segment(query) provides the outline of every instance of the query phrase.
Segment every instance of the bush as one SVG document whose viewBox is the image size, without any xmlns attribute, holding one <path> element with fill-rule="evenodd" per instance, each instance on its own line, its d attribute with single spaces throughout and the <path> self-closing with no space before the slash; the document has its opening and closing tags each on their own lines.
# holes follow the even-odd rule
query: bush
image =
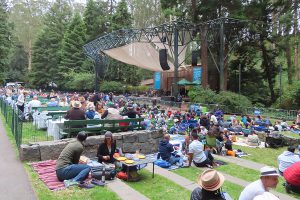
<svg viewBox="0 0 300 200">
<path fill-rule="evenodd" d="M 241 95 L 231 92 L 227 91 L 223 91 L 218 94 L 212 90 L 208 89 L 204 89 L 200 87 L 193 87 L 188 93 L 189 97 L 190 97 L 192 102 L 202 103 L 209 104 L 217 104 L 222 105 L 221 107 L 224 111 L 229 112 L 243 112 L 242 106 L 243 107 L 251 107 L 252 105 L 251 101 L 245 96 Z"/>
<path fill-rule="evenodd" d="M 102 92 L 106 92 L 123 93 L 125 91 L 126 87 L 124 84 L 120 83 L 121 82 L 111 81 L 105 81 L 100 84 L 100 91 Z M 124 85 L 125 87 L 123 87 Z"/>
<path fill-rule="evenodd" d="M 87 91 L 92 91 L 94 87 L 94 74 L 86 72 L 77 73 L 73 72 L 70 72 L 66 78 L 67 79 L 69 79 L 65 85 L 64 86 L 65 88 L 77 91 L 84 91 L 89 90 Z"/>
<path fill-rule="evenodd" d="M 273 105 L 273 107 L 284 109 L 298 110 L 300 106 L 300 81 L 296 81 L 285 90 L 281 98 L 281 105 L 280 102 L 280 98 L 278 98 L 276 102 Z"/>
<path fill-rule="evenodd" d="M 217 95 L 215 91 L 209 89 L 205 89 L 201 87 L 197 86 L 198 87 L 193 87 L 189 90 L 188 95 L 190 97 L 192 102 L 204 103 L 209 104 L 214 104 L 216 103 L 216 99 Z"/>
</svg>

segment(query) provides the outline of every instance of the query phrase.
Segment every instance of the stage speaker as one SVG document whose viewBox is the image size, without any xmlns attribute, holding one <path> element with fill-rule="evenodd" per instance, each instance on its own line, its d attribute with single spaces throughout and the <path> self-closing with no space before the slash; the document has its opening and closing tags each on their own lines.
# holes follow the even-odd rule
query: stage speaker
<svg viewBox="0 0 300 200">
<path fill-rule="evenodd" d="M 159 59 L 161 67 L 163 70 L 169 70 L 170 68 L 167 61 L 167 49 L 160 49 L 159 52 Z"/>
<path fill-rule="evenodd" d="M 197 61 L 198 53 L 200 52 L 196 51 L 192 51 L 192 66 L 197 66 Z"/>
</svg>

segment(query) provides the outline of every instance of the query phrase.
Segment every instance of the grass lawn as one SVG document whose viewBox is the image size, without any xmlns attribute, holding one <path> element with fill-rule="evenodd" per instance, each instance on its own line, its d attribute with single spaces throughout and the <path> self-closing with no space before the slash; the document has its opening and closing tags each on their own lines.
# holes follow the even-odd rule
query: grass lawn
<svg viewBox="0 0 300 200">
<path fill-rule="evenodd" d="M 38 129 L 35 126 L 32 122 L 23 122 L 22 137 L 22 142 L 23 144 L 27 144 L 31 142 L 47 141 L 52 140 L 53 140 L 53 137 L 47 135 L 47 131 L 46 130 Z"/>
<path fill-rule="evenodd" d="M 223 165 L 216 168 L 216 170 L 220 171 L 235 177 L 242 179 L 246 181 L 251 182 L 258 180 L 260 174 L 258 170 L 243 167 L 235 164 L 230 163 L 227 165 Z M 279 177 L 279 182 L 275 191 L 289 195 L 294 196 L 292 197 L 299 198 L 300 200 L 300 195 L 294 194 L 287 194 L 282 184 L 284 183 L 284 181 L 283 177 Z"/>
<path fill-rule="evenodd" d="M 171 171 L 192 181 L 197 182 L 197 179 L 200 173 L 202 173 L 203 169 L 194 167 L 191 167 L 187 168 L 182 168 L 175 170 Z M 239 185 L 232 183 L 228 181 L 225 181 L 223 187 L 222 185 L 222 190 L 227 192 L 233 199 L 237 200 L 239 196 L 243 189 L 243 187 Z"/>
<path fill-rule="evenodd" d="M 141 180 L 137 182 L 126 182 L 129 186 L 138 191 L 147 197 L 152 200 L 171 200 L 176 199 L 185 200 L 189 200 L 190 198 L 191 191 L 188 190 L 184 188 L 177 184 L 159 175 L 155 174 L 154 178 L 152 178 L 152 173 L 149 172 L 145 170 L 141 170 L 139 173 L 141 177 Z"/>
<path fill-rule="evenodd" d="M 298 134 L 296 134 L 290 131 L 284 131 L 280 133 L 286 136 L 299 139 L 300 137 L 300 135 Z"/>
<path fill-rule="evenodd" d="M 42 181 L 38 178 L 38 174 L 35 172 L 33 170 L 27 163 L 23 163 L 26 170 L 29 175 L 30 181 L 34 190 L 35 190 L 37 197 L 40 200 L 94 200 L 98 199 L 105 200 L 119 200 L 119 198 L 116 194 L 105 187 L 96 187 L 92 189 L 81 189 L 75 186 L 70 188 L 58 191 L 52 191 L 48 189 Z"/>
<path fill-rule="evenodd" d="M 241 146 L 233 145 L 233 148 L 236 149 L 240 149 L 244 152 L 245 152 L 252 155 L 242 157 L 242 159 L 245 159 L 260 163 L 265 164 L 271 166 L 277 167 L 278 165 L 277 159 L 280 154 L 287 149 L 287 147 L 283 147 L 275 149 L 271 148 L 254 148 Z"/>
</svg>

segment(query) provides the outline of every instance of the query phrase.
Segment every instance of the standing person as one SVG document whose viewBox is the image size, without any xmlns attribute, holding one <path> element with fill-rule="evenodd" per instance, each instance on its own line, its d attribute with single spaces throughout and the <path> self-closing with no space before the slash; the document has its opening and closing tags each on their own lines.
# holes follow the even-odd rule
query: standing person
<svg viewBox="0 0 300 200">
<path fill-rule="evenodd" d="M 56 173 L 57 177 L 60 181 L 64 181 L 64 183 L 65 187 L 69 187 L 74 185 L 78 185 L 79 187 L 86 188 L 91 188 L 94 186 L 92 185 L 83 181 L 88 177 L 90 170 L 91 170 L 89 166 L 85 164 L 79 164 L 80 157 L 84 149 L 84 142 L 87 138 L 87 134 L 83 131 L 82 131 L 77 134 L 77 136 L 76 141 L 70 143 L 64 148 L 59 157 L 56 164 Z"/>
<path fill-rule="evenodd" d="M 220 173 L 213 169 L 208 169 L 201 174 L 198 179 L 198 184 L 200 187 L 195 188 L 191 194 L 190 200 L 222 200 L 231 199 L 231 198 L 227 193 L 223 192 L 222 192 L 221 188 L 225 180 L 224 176 Z"/>
<path fill-rule="evenodd" d="M 275 189 L 278 183 L 278 179 L 279 175 L 276 170 L 275 168 L 267 166 L 260 168 L 261 175 L 260 173 L 260 179 L 256 181 L 251 183 L 247 186 L 244 189 L 240 195 L 239 200 L 253 200 L 256 196 L 261 195 L 265 192 L 268 192 L 271 188 Z"/>
<path fill-rule="evenodd" d="M 99 164 L 100 163 L 105 162 L 110 163 L 114 163 L 115 161 L 115 159 L 113 157 L 114 154 L 116 150 L 116 144 L 114 140 L 113 141 L 113 136 L 111 132 L 109 131 L 108 130 L 105 134 L 105 138 L 103 143 L 99 146 L 97 154 Z"/>
<path fill-rule="evenodd" d="M 24 113 L 25 100 L 26 96 L 28 93 L 27 91 L 22 90 L 22 91 L 19 95 L 17 101 L 17 106 L 19 110 L 23 113 Z"/>
</svg>

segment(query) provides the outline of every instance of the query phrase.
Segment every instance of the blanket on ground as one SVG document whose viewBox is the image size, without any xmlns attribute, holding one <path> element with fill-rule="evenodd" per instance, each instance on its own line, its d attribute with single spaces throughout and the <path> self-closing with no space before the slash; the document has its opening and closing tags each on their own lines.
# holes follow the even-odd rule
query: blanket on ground
<svg viewBox="0 0 300 200">
<path fill-rule="evenodd" d="M 36 172 L 38 173 L 39 177 L 45 184 L 50 190 L 60 190 L 65 188 L 64 183 L 58 180 L 57 178 L 55 169 L 56 165 L 56 160 L 48 160 L 44 161 L 32 163 L 31 164 L 31 165 Z"/>
</svg>

